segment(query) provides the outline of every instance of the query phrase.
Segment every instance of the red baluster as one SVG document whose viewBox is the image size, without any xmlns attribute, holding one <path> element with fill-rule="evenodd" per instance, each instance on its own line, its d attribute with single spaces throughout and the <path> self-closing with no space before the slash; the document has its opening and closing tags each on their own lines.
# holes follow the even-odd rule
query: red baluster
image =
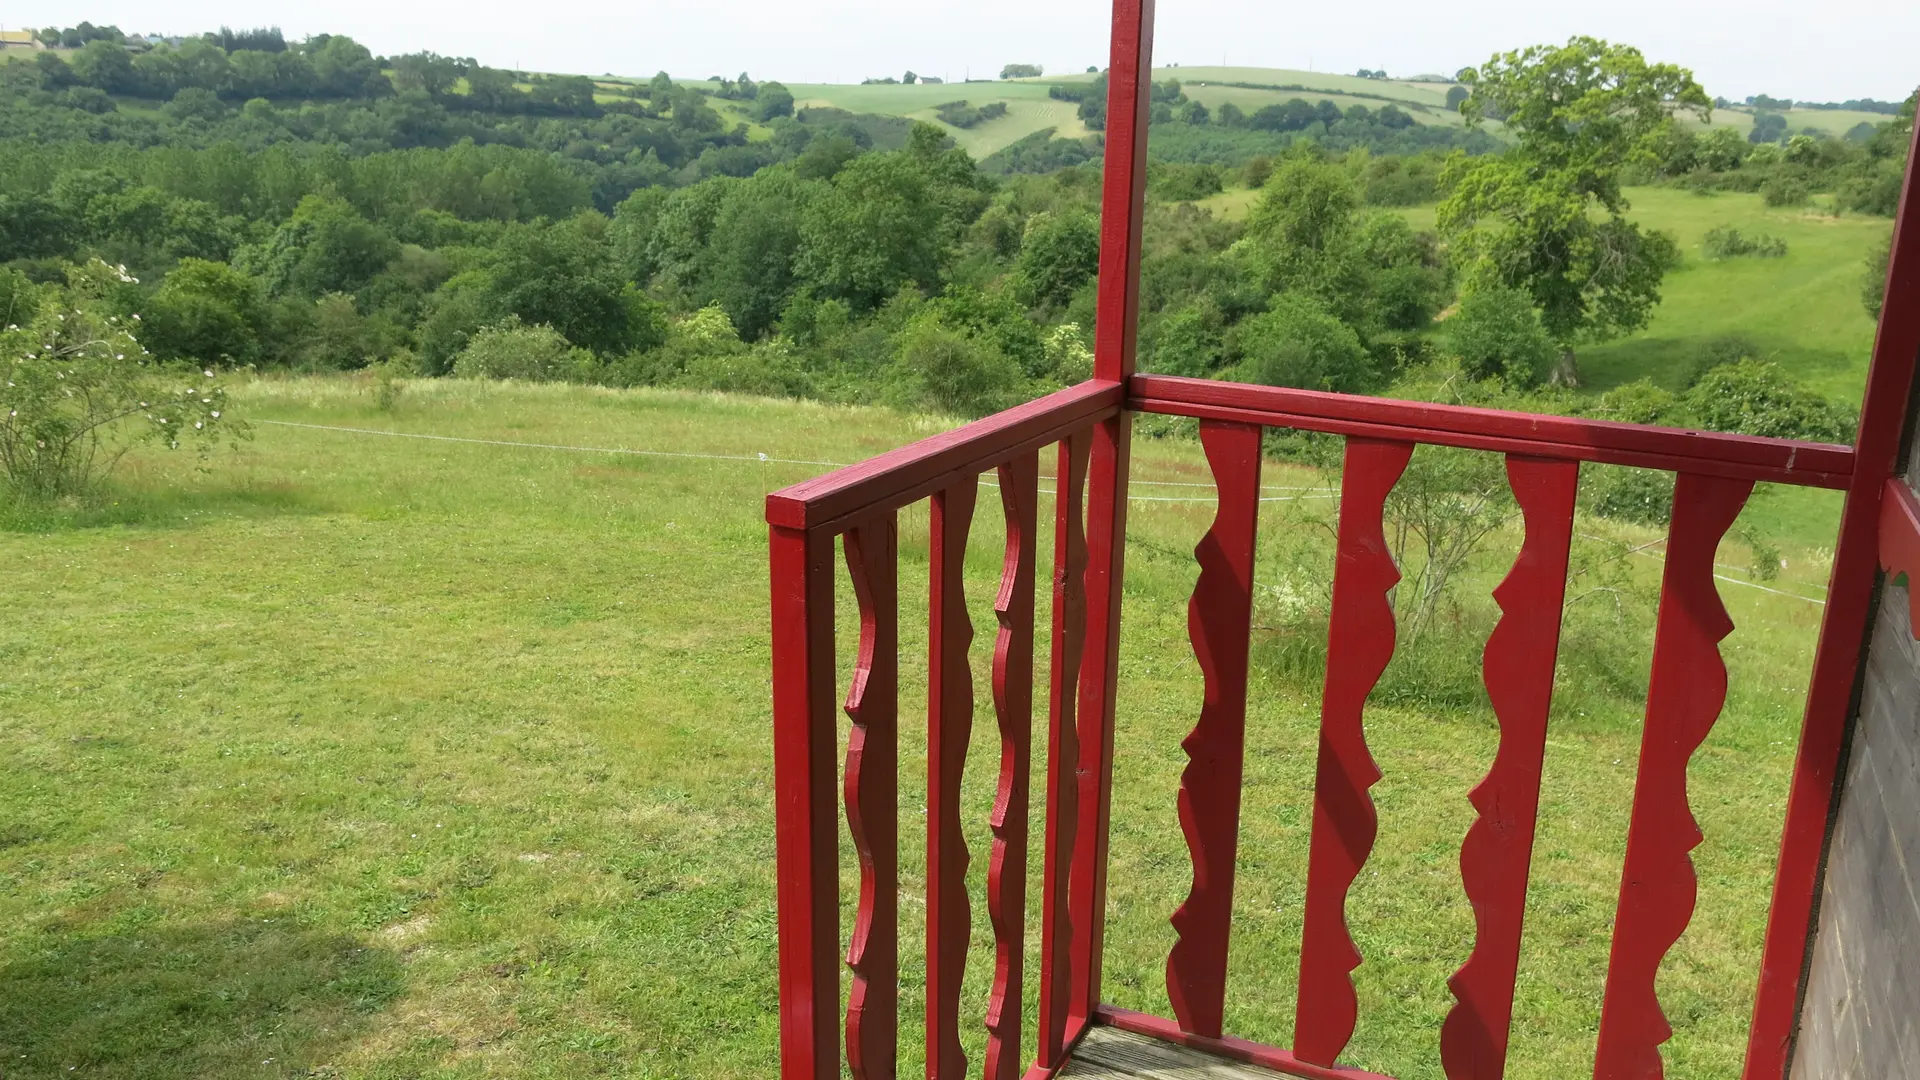
<svg viewBox="0 0 1920 1080">
<path fill-rule="evenodd" d="M 1042 956 L 1039 989 L 1039 1063 L 1047 1068 L 1059 1064 L 1066 1045 L 1073 978 L 1072 960 L 1073 930 L 1068 890 L 1078 826 L 1079 783 L 1076 775 L 1081 755 L 1074 714 L 1087 626 L 1085 573 L 1088 559 L 1082 504 L 1092 435 L 1084 431 L 1061 442 L 1056 478 L 1056 544 L 1052 648 L 1049 700 L 1049 747 L 1046 800 L 1047 808 L 1042 909 Z"/>
<path fill-rule="evenodd" d="M 852 722 L 844 781 L 848 823 L 860 865 L 861 883 L 857 913 L 847 961 L 853 977 L 846 1024 L 848 1065 L 855 1080 L 893 1080 L 896 1074 L 898 930 L 897 815 L 897 549 L 895 517 L 890 512 L 854 528 L 845 538 L 846 556 L 860 612 L 860 645 L 845 709 Z"/>
<path fill-rule="evenodd" d="M 928 772 L 928 870 L 926 1063 L 929 1080 L 959 1080 L 967 1071 L 959 1031 L 959 1005 L 971 927 L 971 915 L 965 878 L 969 857 L 961 827 L 961 787 L 973 718 L 973 685 L 968 653 L 974 632 L 965 607 L 964 568 L 967 540 L 977 498 L 978 478 L 970 477 L 934 495 L 931 508 Z"/>
<path fill-rule="evenodd" d="M 1370 854 L 1377 830 L 1377 815 L 1367 791 L 1382 776 L 1366 745 L 1362 720 L 1365 700 L 1392 657 L 1397 631 L 1387 593 L 1401 579 L 1383 535 L 1384 501 L 1410 461 L 1412 444 L 1355 437 L 1347 440 L 1339 520 L 1338 543 L 1318 763 L 1296 1015 L 1295 1054 L 1305 1062 L 1330 1067 L 1351 1039 L 1357 1019 L 1357 998 L 1350 974 L 1362 961 L 1346 923 L 1345 904 L 1350 887 Z"/>
<path fill-rule="evenodd" d="M 1256 530 L 1258 518 L 1262 428 L 1255 426 L 1203 420 L 1200 436 L 1217 484 L 1218 507 L 1214 524 L 1195 550 L 1201 571 L 1189 604 L 1190 637 L 1205 680 L 1204 700 L 1197 724 L 1183 744 L 1190 760 L 1181 780 L 1177 809 L 1195 869 L 1191 893 L 1170 920 L 1179 934 L 1167 961 L 1167 988 L 1182 1030 L 1212 1038 L 1221 1038 L 1241 796 Z"/>
<path fill-rule="evenodd" d="M 1025 930 L 1025 904 L 1033 682 L 1038 457 L 1028 453 L 1000 467 L 998 474 L 1007 529 L 1006 549 L 1000 590 L 995 608 L 1000 627 L 993 660 L 993 691 L 1001 742 L 1001 765 L 995 802 L 989 822 L 993 840 L 989 859 L 987 899 L 996 942 L 995 972 L 986 1015 L 987 1038 L 985 1080 L 1016 1080 L 1023 1075 L 1020 1057 Z"/>
<path fill-rule="evenodd" d="M 1686 768 L 1721 713 L 1727 690 L 1727 672 L 1718 644 L 1734 629 L 1712 579 L 1717 548 L 1751 493 L 1754 483 L 1682 473 L 1676 485 L 1639 766 L 1594 1068 L 1597 1080 L 1656 1080 L 1665 1074 L 1658 1046 L 1673 1034 L 1659 1005 L 1655 982 L 1661 960 L 1688 926 L 1696 901 L 1697 881 L 1689 853 L 1703 838 L 1688 804 Z"/>
<path fill-rule="evenodd" d="M 1504 614 L 1485 647 L 1483 675 L 1502 736 L 1490 771 L 1469 797 L 1479 814 L 1463 842 L 1460 862 L 1463 886 L 1476 914 L 1476 939 L 1473 953 L 1448 983 L 1458 1001 L 1443 1024 L 1440 1055 L 1449 1080 L 1499 1080 L 1504 1075 L 1548 723 L 1558 651 L 1579 463 L 1509 456 L 1507 473 L 1525 522 L 1525 539 L 1512 569 L 1493 594 Z"/>
<path fill-rule="evenodd" d="M 837 720 L 834 709 L 833 537 L 777 527 L 771 533 L 772 637 L 775 732 L 775 778 L 780 985 L 781 1073 L 784 1080 L 837 1080 L 840 1073 L 838 945 L 838 811 L 831 796 L 836 766 Z"/>
</svg>

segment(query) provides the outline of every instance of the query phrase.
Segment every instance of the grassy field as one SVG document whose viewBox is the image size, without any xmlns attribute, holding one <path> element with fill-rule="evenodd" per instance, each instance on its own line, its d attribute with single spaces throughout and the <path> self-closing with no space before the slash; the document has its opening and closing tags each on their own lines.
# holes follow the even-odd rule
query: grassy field
<svg viewBox="0 0 1920 1080">
<path fill-rule="evenodd" d="M 1059 137 L 1076 138 L 1089 133 L 1077 116 L 1077 104 L 1050 99 L 1047 91 L 1052 82 L 1003 81 L 928 85 L 860 85 L 796 84 L 789 87 L 799 107 L 828 106 L 861 113 L 900 116 L 928 122 L 946 131 L 975 158 L 983 158 L 1042 129 L 1053 128 Z M 942 123 L 936 116 L 937 106 L 962 99 L 977 107 L 1001 101 L 1008 106 L 1007 116 L 964 129 Z"/>
<path fill-rule="evenodd" d="M 382 411 L 369 382 L 312 379 L 253 383 L 238 396 L 259 437 L 198 471 L 186 456 L 135 456 L 102 506 L 19 517 L 0 536 L 0 728 L 11 750 L 0 767 L 0 1065 L 12 1077 L 765 1077 L 774 1071 L 776 1036 L 763 493 L 942 428 L 887 412 L 651 392 L 421 381 Z M 1592 1048 L 1646 678 L 1647 605 L 1661 565 L 1639 532 L 1584 520 L 1571 601 L 1511 1076 L 1545 1080 L 1579 1073 Z M 1410 1079 L 1439 1077 L 1433 1039 L 1472 925 L 1454 870 L 1471 785 L 1491 762 L 1495 733 L 1471 672 L 1488 613 L 1469 606 L 1434 649 L 1396 658 L 1369 718 L 1383 780 L 1381 846 L 1353 901 L 1364 1015 L 1351 1059 Z M 1727 583 L 1733 698 L 1692 773 L 1702 827 L 1700 914 L 1664 970 L 1671 1077 L 1730 1076 L 1741 1050 L 1787 770 L 1825 569 L 1823 552 L 1794 549 L 1774 592 Z M 1142 442 L 1130 541 L 1107 991 L 1116 1004 L 1162 1010 L 1167 918 L 1189 883 L 1172 797 L 1201 688 L 1184 630 L 1195 543 L 1210 522 L 1202 462 L 1190 441 Z M 1289 1039 L 1318 687 L 1310 676 L 1330 555 L 1315 473 L 1275 465 L 1263 529 L 1248 785 L 1228 1024 L 1244 1036 Z M 924 678 L 925 508 L 903 518 L 903 971 L 917 973 Z M 976 913 L 995 756 L 984 695 L 966 789 Z M 1001 523 L 985 490 L 966 568 L 982 666 Z M 1503 532 L 1465 584 L 1477 596 L 1497 581 L 1519 538 Z M 977 920 L 966 1007 L 979 1016 L 989 967 L 984 917 Z M 908 986 L 902 1045 L 914 1071 L 918 988 Z M 568 451 L 559 446 L 667 450 L 729 459 Z M 329 428 L 393 431 L 490 443 L 398 438 Z M 1746 566 L 1749 553 L 1730 542 L 1721 561 Z"/>
</svg>

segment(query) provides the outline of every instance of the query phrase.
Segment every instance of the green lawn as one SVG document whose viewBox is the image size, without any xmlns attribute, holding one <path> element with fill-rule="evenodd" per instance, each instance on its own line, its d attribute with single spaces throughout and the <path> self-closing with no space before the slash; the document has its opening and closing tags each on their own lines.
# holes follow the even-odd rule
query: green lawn
<svg viewBox="0 0 1920 1080">
<path fill-rule="evenodd" d="M 15 521 L 0 537 L 0 734 L 0 1063 L 14 1077 L 766 1077 L 775 1071 L 776 1023 L 763 494 L 825 467 L 769 461 L 852 462 L 944 426 L 887 412 L 656 392 L 419 382 L 384 412 L 364 380 L 256 382 L 236 397 L 251 418 L 511 442 L 745 456 L 749 461 L 609 454 L 390 437 L 262 423 L 256 440 L 208 462 L 151 453 L 130 459 L 105 505 Z M 1577 1074 L 1591 1053 L 1636 750 L 1655 556 L 1582 540 L 1572 595 L 1511 1076 L 1544 1080 Z M 1431 648 L 1396 659 L 1369 718 L 1383 780 L 1381 846 L 1350 907 L 1365 954 L 1354 1061 L 1410 1078 L 1439 1078 L 1434 1039 L 1472 924 L 1454 869 L 1471 786 L 1490 763 L 1496 737 L 1471 667 L 1490 614 L 1471 602 Z M 1671 1077 L 1726 1077 L 1740 1055 L 1791 748 L 1819 607 L 1824 553 L 1793 549 L 1775 594 L 1730 583 L 1732 701 L 1692 773 L 1702 827 L 1700 914 L 1665 969 Z M 1243 1036 L 1289 1039 L 1318 689 L 1311 665 L 1330 560 L 1323 499 L 1266 504 L 1243 849 L 1228 1024 Z M 1190 881 L 1172 799 L 1201 689 L 1184 622 L 1206 502 L 1137 502 L 1130 525 L 1107 997 L 1161 1012 L 1168 916 Z M 903 971 L 919 973 L 923 737 L 925 508 L 903 517 Z M 967 1007 L 978 1018 L 990 963 L 979 887 L 996 751 L 984 693 L 966 791 L 977 919 Z M 967 565 L 977 667 L 984 666 L 1001 545 L 997 499 L 985 489 Z M 1138 491 L 1159 500 L 1203 497 L 1204 465 L 1191 441 L 1142 442 Z M 1516 548 L 1504 532 L 1468 577 L 1466 594 L 1484 595 Z M 917 1069 L 917 987 L 907 987 L 903 1073 Z M 1583 519 L 1579 532 L 1643 543 L 1652 536 Z M 1275 465 L 1267 484 L 1311 488 L 1315 474 Z M 1721 561 L 1744 567 L 1749 554 L 1730 543 Z"/>
</svg>

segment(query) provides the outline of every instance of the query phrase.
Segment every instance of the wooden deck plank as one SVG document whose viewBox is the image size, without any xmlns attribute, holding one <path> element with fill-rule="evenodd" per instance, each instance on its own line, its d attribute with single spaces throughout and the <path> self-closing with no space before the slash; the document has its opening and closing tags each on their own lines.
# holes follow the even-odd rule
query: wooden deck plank
<svg viewBox="0 0 1920 1080">
<path fill-rule="evenodd" d="M 1060 1080 L 1125 1080 L 1132 1077 L 1147 1080 L 1277 1080 L 1282 1074 L 1106 1026 L 1098 1026 L 1089 1031 L 1072 1053 L 1070 1062 L 1057 1074 Z"/>
</svg>

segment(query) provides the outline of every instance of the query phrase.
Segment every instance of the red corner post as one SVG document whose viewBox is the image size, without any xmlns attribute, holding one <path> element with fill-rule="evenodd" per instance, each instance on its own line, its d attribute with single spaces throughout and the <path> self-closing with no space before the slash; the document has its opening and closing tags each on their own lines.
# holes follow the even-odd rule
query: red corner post
<svg viewBox="0 0 1920 1080">
<path fill-rule="evenodd" d="M 1920 164 L 1920 126 L 1916 135 L 1897 221 L 1883 312 L 1869 373 L 1857 440 L 1855 470 L 1848 490 L 1788 806 L 1743 1080 L 1779 1080 L 1786 1075 L 1802 994 L 1831 821 L 1839 791 L 1842 749 L 1857 706 L 1860 659 L 1867 641 L 1878 570 L 1877 540 L 1882 496 L 1903 448 L 1920 345 L 1920 184 L 1915 183 L 1915 166 Z"/>
<path fill-rule="evenodd" d="M 1070 882 L 1073 989 L 1069 1005 L 1070 1039 L 1093 1019 L 1100 997 L 1119 634 L 1130 449 L 1130 413 L 1123 411 L 1096 427 L 1091 453 L 1087 535 L 1090 555 L 1086 580 L 1089 644 L 1080 682 L 1078 827 Z M 1155 0 L 1114 0 L 1112 24 L 1094 380 L 1126 384 L 1135 370 Z"/>
</svg>

